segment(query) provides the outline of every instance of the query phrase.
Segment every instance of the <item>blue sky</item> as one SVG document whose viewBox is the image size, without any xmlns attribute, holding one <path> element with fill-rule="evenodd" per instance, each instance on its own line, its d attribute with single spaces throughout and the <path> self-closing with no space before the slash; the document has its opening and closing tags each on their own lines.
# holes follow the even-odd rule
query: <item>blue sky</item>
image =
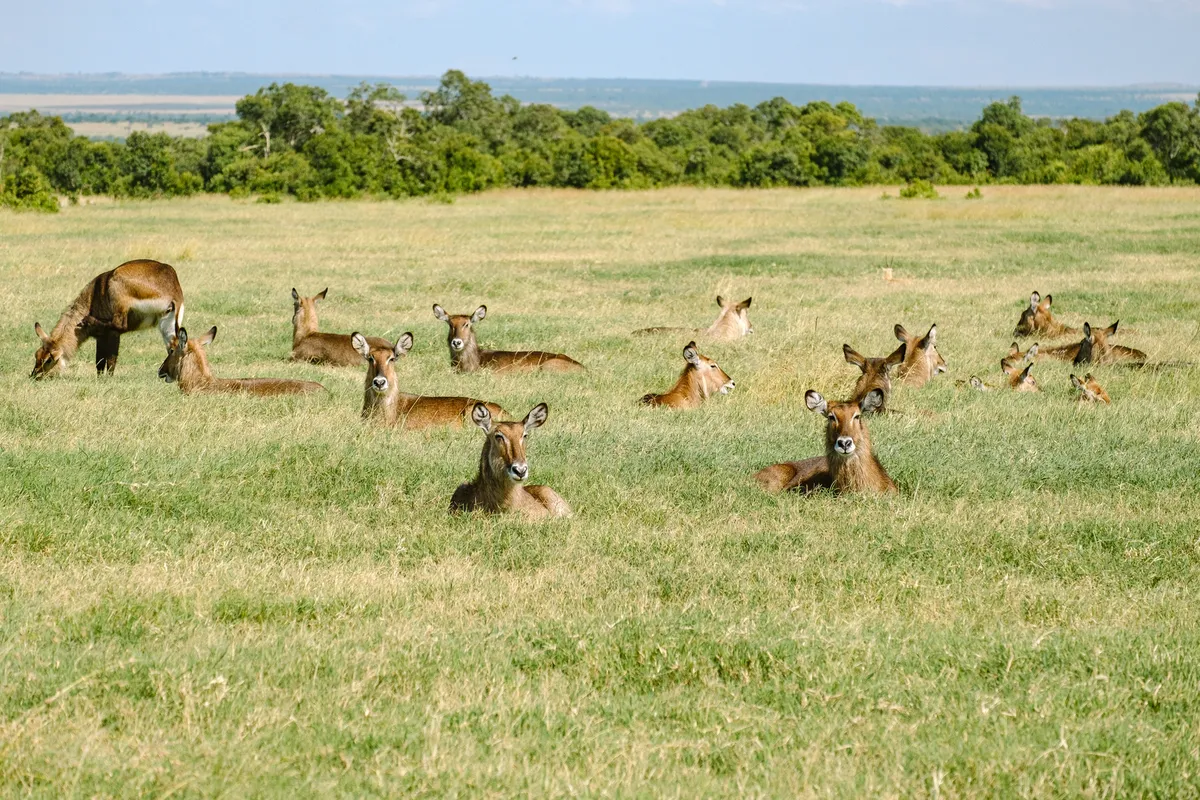
<svg viewBox="0 0 1200 800">
<path fill-rule="evenodd" d="M 1156 82 L 1200 83 L 1200 0 L 559 0 L 391 0 L 342 0 L 338 2 L 251 0 L 7 0 L 0 31 L 0 71 L 156 73 L 193 70 L 323 74 L 428 75 L 459 67 L 474 76 L 615 77 L 766 81 L 798 83 L 969 86 L 1096 86 Z"/>
</svg>

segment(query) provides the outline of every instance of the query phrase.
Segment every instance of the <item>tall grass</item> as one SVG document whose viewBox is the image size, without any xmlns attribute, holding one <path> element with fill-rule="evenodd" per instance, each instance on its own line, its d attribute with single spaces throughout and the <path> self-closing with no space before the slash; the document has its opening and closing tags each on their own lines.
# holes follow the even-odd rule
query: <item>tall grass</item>
<svg viewBox="0 0 1200 800">
<path fill-rule="evenodd" d="M 0 694 L 0 781 L 7 792 L 40 795 L 290 795 L 1185 796 L 1200 793 L 1200 537 L 1200 372 L 1093 369 L 1114 399 L 1111 408 L 1077 408 L 1062 364 L 1038 362 L 1039 395 L 957 390 L 953 381 L 977 374 L 994 383 L 1028 292 L 1054 293 L 1056 315 L 1072 324 L 1122 322 L 1120 340 L 1161 360 L 1200 361 L 1200 191 L 993 187 L 980 202 L 878 203 L 876 190 L 621 193 L 502 192 L 441 203 L 258 205 L 219 198 L 71 207 L 53 219 L 0 213 Z M 292 286 L 307 295 L 329 286 L 322 329 L 417 339 L 398 371 L 407 391 L 487 397 L 518 415 L 546 400 L 551 419 L 529 439 L 532 480 L 551 484 L 576 510 L 572 520 L 534 524 L 445 513 L 453 488 L 473 475 L 483 435 L 476 429 L 407 433 L 370 430 L 359 421 L 362 372 L 288 363 Z M 314 378 L 330 391 L 307 398 L 186 397 L 154 377 L 163 352 L 154 331 L 125 339 L 116 376 L 96 379 L 89 344 L 66 379 L 31 383 L 34 320 L 48 324 L 91 276 L 136 256 L 173 262 L 185 287 L 190 330 L 221 329 L 208 354 L 217 375 Z M 900 414 L 870 421 L 875 450 L 902 489 L 895 498 L 765 496 L 749 477 L 764 464 L 821 452 L 822 421 L 802 406 L 805 388 L 840 398 L 858 375 L 841 357 L 843 341 L 871 357 L 892 351 L 894 322 L 919 330 L 936 321 L 951 375 L 893 397 Z M 632 339 L 628 331 L 650 325 L 708 326 L 719 294 L 753 297 L 754 335 L 741 343 L 699 343 L 738 383 L 734 392 L 687 413 L 640 408 L 636 399 L 673 383 L 687 334 Z M 489 305 L 477 332 L 484 347 L 557 349 L 588 365 L 583 375 L 453 374 L 433 302 L 454 313 Z"/>
</svg>

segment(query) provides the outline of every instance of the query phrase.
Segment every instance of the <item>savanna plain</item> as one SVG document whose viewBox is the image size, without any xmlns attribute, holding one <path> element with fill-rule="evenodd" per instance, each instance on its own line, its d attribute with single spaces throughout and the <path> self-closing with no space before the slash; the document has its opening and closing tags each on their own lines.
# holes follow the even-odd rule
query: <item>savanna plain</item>
<svg viewBox="0 0 1200 800">
<path fill-rule="evenodd" d="M 881 199 L 879 190 L 589 192 L 499 191 L 455 200 L 263 205 L 221 197 L 73 206 L 54 216 L 0 214 L 0 785 L 4 794 L 46 796 L 453 796 L 1186 797 L 1200 791 L 1200 370 L 1092 367 L 1113 405 L 1078 407 L 1063 362 L 1037 362 L 1038 395 L 956 387 L 973 374 L 1000 385 L 999 362 L 1032 289 L 1053 294 L 1055 317 L 1071 325 L 1122 323 L 1117 340 L 1161 361 L 1200 362 L 1200 190 L 985 187 L 981 200 L 947 188 L 941 201 Z M 328 286 L 321 329 L 416 339 L 397 371 L 405 391 L 493 399 L 517 417 L 544 400 L 550 420 L 528 438 L 531 482 L 550 484 L 576 510 L 573 519 L 544 522 L 446 513 L 451 492 L 475 471 L 484 434 L 474 427 L 417 432 L 371 429 L 360 420 L 364 370 L 290 364 L 292 287 L 309 296 Z M 133 257 L 173 263 L 185 289 L 189 333 L 220 328 L 208 355 L 216 375 L 315 378 L 329 391 L 297 398 L 187 396 L 155 377 L 164 349 L 155 330 L 124 338 L 117 374 L 98 380 L 87 344 L 65 378 L 33 382 L 34 320 L 48 326 L 91 277 Z M 845 398 L 859 372 L 842 359 L 843 342 L 872 357 L 892 352 L 896 322 L 922 332 L 935 321 L 949 372 L 920 389 L 896 388 L 893 414 L 868 421 L 875 451 L 901 488 L 893 497 L 766 495 L 750 477 L 763 465 L 822 453 L 824 421 L 803 406 L 806 388 Z M 738 384 L 690 413 L 643 408 L 637 398 L 675 382 L 686 333 L 635 339 L 630 330 L 653 325 L 707 326 L 716 316 L 715 295 L 753 297 L 751 337 L 701 346 Z M 557 350 L 584 362 L 586 373 L 520 376 L 452 373 L 435 301 L 454 314 L 489 306 L 477 332 L 483 347 Z"/>
</svg>

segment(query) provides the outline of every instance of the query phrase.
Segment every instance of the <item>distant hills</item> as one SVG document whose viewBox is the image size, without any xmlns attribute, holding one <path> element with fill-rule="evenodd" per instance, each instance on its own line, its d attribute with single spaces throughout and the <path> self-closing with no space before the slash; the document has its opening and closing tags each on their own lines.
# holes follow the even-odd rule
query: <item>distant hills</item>
<svg viewBox="0 0 1200 800">
<path fill-rule="evenodd" d="M 831 85 L 634 79 L 567 79 L 520 77 L 485 78 L 497 95 L 510 94 L 526 103 L 547 103 L 570 109 L 591 105 L 618 116 L 651 119 L 710 104 L 723 107 L 739 103 L 754 105 L 779 95 L 798 105 L 812 101 L 849 102 L 880 122 L 940 129 L 964 126 L 976 119 L 985 104 L 1019 94 L 1030 116 L 1104 118 L 1125 109 L 1139 112 L 1173 100 L 1193 103 L 1200 86 L 1153 84 L 1120 87 L 1054 88 L 1002 87 L 961 88 L 953 87 L 846 86 Z M 24 73 L 0 73 L 0 95 L 171 95 L 170 109 L 187 105 L 186 96 L 204 97 L 193 111 L 224 118 L 232 111 L 232 102 L 213 104 L 214 97 L 240 97 L 272 82 L 289 81 L 321 86 L 340 98 L 361 81 L 392 83 L 414 100 L 422 91 L 436 87 L 438 76 L 367 76 L 263 74 L 201 72 L 157 75 L 100 74 L 40 75 Z M 147 103 L 122 100 L 104 104 L 112 109 L 147 110 Z"/>
</svg>

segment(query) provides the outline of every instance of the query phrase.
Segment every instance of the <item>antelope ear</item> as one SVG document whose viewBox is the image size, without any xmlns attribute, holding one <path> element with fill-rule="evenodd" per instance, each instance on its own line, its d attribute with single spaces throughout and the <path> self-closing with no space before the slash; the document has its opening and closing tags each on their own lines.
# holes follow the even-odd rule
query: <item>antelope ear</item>
<svg viewBox="0 0 1200 800">
<path fill-rule="evenodd" d="M 328 287 L 327 287 L 321 291 L 321 292 L 314 296 L 313 300 L 322 300 L 326 298 L 328 290 Z"/>
<path fill-rule="evenodd" d="M 1116 334 L 1119 324 L 1119 319 L 1107 328 L 1105 330 L 1106 335 L 1111 336 Z"/>
<path fill-rule="evenodd" d="M 811 410 L 821 414 L 825 413 L 827 409 L 827 403 L 821 394 L 812 389 L 805 392 L 805 404 Z"/>
<path fill-rule="evenodd" d="M 185 328 L 181 328 L 178 332 L 177 337 L 177 346 L 181 349 L 186 347 L 189 338 L 187 330 Z"/>
<path fill-rule="evenodd" d="M 205 346 L 209 345 L 215 340 L 217 333 L 217 327 L 213 326 L 207 333 L 203 335 L 199 342 L 200 345 Z"/>
<path fill-rule="evenodd" d="M 49 344 L 52 341 L 50 336 L 46 334 L 40 323 L 36 322 L 34 328 L 36 334 L 42 342 Z"/>
<path fill-rule="evenodd" d="M 921 349 L 925 349 L 936 345 L 937 332 L 936 323 L 932 325 L 927 334 L 923 339 L 920 344 Z"/>
<path fill-rule="evenodd" d="M 366 359 L 370 359 L 370 348 L 368 343 L 364 336 L 358 332 L 351 333 L 351 343 L 353 348 Z"/>
<path fill-rule="evenodd" d="M 1020 378 L 1021 382 L 1027 382 L 1030 378 L 1030 372 L 1033 364 L 1028 364 L 1024 369 L 1021 374 Z"/>
<path fill-rule="evenodd" d="M 471 320 L 473 323 L 477 323 L 481 321 L 486 317 L 487 311 L 486 305 L 480 305 L 471 316 Z"/>
<path fill-rule="evenodd" d="M 1051 307 L 1053 300 L 1051 295 L 1047 295 L 1044 299 L 1044 304 L 1047 309 Z"/>
<path fill-rule="evenodd" d="M 1039 350 L 1039 343 L 1035 342 L 1028 350 L 1025 355 L 1025 360 L 1031 362 L 1037 357 Z"/>
<path fill-rule="evenodd" d="M 907 343 L 902 343 L 893 353 L 886 358 L 884 362 L 886 367 L 894 367 L 903 363 L 907 352 Z"/>
<path fill-rule="evenodd" d="M 1072 374 L 1069 377 L 1072 385 L 1078 390 L 1083 391 L 1084 389 L 1083 383 L 1076 375 Z"/>
<path fill-rule="evenodd" d="M 1035 290 L 1030 297 L 1030 310 L 1036 310 L 1041 301 L 1040 294 Z"/>
<path fill-rule="evenodd" d="M 1091 327 L 1089 322 L 1085 322 L 1083 327 L 1084 339 L 1090 341 L 1093 337 Z"/>
<path fill-rule="evenodd" d="M 866 359 L 848 344 L 844 344 L 843 349 L 844 357 L 846 362 L 854 365 L 864 372 L 866 371 L 867 367 Z"/>
<path fill-rule="evenodd" d="M 1017 342 L 1013 342 L 1010 346 L 1010 349 L 1007 355 L 1008 358 L 1016 357 L 1016 356 L 1020 355 L 1020 350 L 1019 346 Z"/>
<path fill-rule="evenodd" d="M 439 304 L 433 304 L 433 315 L 439 320 L 445 322 L 449 322 L 449 317 L 447 313 Z"/>
<path fill-rule="evenodd" d="M 884 402 L 884 393 L 877 388 L 870 391 L 859 403 L 860 411 L 865 414 L 870 414 L 875 412 L 883 406 Z"/>
<path fill-rule="evenodd" d="M 486 432 L 490 432 L 492 422 L 491 413 L 485 404 L 481 403 L 476 403 L 472 409 L 471 417 L 473 422 L 479 427 Z"/>
<path fill-rule="evenodd" d="M 722 296 L 718 295 L 716 298 L 716 302 L 718 306 L 724 308 L 725 302 Z"/>
<path fill-rule="evenodd" d="M 404 332 L 398 339 L 393 349 L 394 355 L 398 357 L 403 356 L 412 348 L 414 341 L 412 332 Z"/>
<path fill-rule="evenodd" d="M 748 309 L 751 305 L 752 301 L 752 297 L 748 297 L 737 305 L 738 310 L 744 310 Z"/>
<path fill-rule="evenodd" d="M 695 341 L 691 341 L 684 347 L 682 352 L 684 358 L 687 363 L 693 366 L 699 367 L 701 363 L 696 349 L 696 345 Z"/>
<path fill-rule="evenodd" d="M 293 287 L 291 290 L 291 294 L 294 302 L 298 303 L 300 299 L 297 289 Z"/>
<path fill-rule="evenodd" d="M 984 391 L 985 388 L 982 380 L 977 376 L 972 375 L 969 381 L 969 385 L 974 389 L 980 391 Z"/>
<path fill-rule="evenodd" d="M 528 413 L 523 422 L 526 433 L 539 427 L 548 419 L 548 406 L 544 403 L 540 403 Z"/>
<path fill-rule="evenodd" d="M 176 334 L 178 326 L 177 324 L 176 309 L 176 304 L 172 301 L 168 307 L 160 317 L 160 322 L 169 322 L 168 335 L 172 336 Z"/>
<path fill-rule="evenodd" d="M 1003 373 L 1007 375 L 1011 375 L 1016 369 L 1009 359 L 1006 358 L 1001 360 L 1001 368 Z"/>
<path fill-rule="evenodd" d="M 894 334 L 896 339 L 903 342 L 909 341 L 910 337 L 904 326 L 900 324 L 896 324 L 894 327 Z"/>
</svg>

